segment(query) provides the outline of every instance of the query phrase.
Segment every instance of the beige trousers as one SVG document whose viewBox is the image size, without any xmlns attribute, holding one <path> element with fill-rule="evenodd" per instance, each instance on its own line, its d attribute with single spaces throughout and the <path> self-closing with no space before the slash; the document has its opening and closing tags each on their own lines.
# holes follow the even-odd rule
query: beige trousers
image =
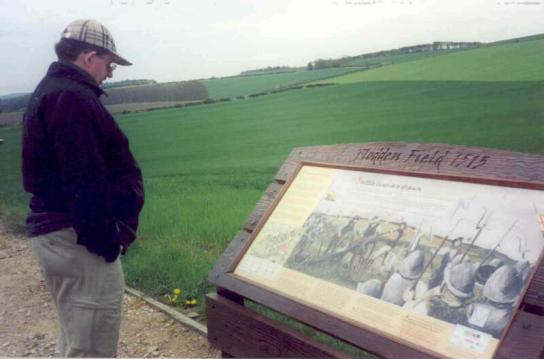
<svg viewBox="0 0 544 359">
<path fill-rule="evenodd" d="M 74 229 L 70 228 L 31 238 L 31 246 L 34 254 L 38 259 L 41 268 L 57 309 L 60 325 L 59 351 L 62 357 L 116 357 L 121 318 L 123 293 L 125 285 L 122 267 L 119 259 L 112 263 L 108 263 L 101 257 L 88 252 L 86 248 L 77 244 L 77 236 Z"/>
</svg>

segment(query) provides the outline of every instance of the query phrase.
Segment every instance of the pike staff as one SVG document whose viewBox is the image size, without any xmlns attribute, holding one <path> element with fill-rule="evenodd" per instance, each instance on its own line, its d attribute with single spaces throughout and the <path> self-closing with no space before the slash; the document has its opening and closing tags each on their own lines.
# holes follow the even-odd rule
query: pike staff
<svg viewBox="0 0 544 359">
<path fill-rule="evenodd" d="M 502 242 L 507 236 L 510 232 L 515 226 L 518 220 L 516 219 L 509 228 L 508 228 L 500 239 L 493 248 L 487 255 L 480 263 L 477 267 L 476 270 L 476 271 L 494 254 L 496 250 Z"/>
<path fill-rule="evenodd" d="M 492 210 L 487 216 L 487 209 L 484 209 L 484 213 L 480 218 L 477 224 L 476 223 L 476 228 L 478 231 L 474 237 L 466 251 L 463 254 L 459 262 L 460 263 L 462 262 L 468 253 L 473 248 L 476 241 L 482 232 L 487 226 L 490 219 L 493 213 Z"/>
</svg>

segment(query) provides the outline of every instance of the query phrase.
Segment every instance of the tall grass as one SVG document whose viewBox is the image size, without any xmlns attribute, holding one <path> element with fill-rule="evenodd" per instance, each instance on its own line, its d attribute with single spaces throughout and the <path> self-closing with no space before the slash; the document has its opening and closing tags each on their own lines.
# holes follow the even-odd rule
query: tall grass
<svg viewBox="0 0 544 359">
<path fill-rule="evenodd" d="M 127 281 L 130 285 L 155 296 L 170 292 L 172 288 L 180 288 L 184 294 L 190 293 L 200 298 L 206 293 L 208 286 L 206 279 L 207 274 L 230 239 L 247 216 L 250 209 L 261 195 L 261 191 L 253 188 L 237 188 L 223 184 L 203 181 L 200 183 L 165 177 L 146 180 L 146 185 L 149 196 L 141 217 L 140 239 L 130 249 L 130 254 L 124 259 Z"/>
</svg>

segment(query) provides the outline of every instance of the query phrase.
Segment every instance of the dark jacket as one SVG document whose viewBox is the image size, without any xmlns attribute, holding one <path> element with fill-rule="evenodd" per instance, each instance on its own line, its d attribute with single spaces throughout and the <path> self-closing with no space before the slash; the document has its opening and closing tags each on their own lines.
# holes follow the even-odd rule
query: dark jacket
<svg viewBox="0 0 544 359">
<path fill-rule="evenodd" d="M 22 166 L 24 189 L 32 195 L 30 202 L 30 213 L 27 219 L 27 231 L 29 236 L 36 236 L 73 226 L 78 236 L 78 243 L 85 246 L 91 252 L 102 256 L 108 261 L 114 261 L 119 254 L 121 245 L 125 248 L 134 240 L 140 211 L 143 205 L 144 196 L 141 172 L 129 148 L 128 140 L 98 97 L 103 93 L 91 76 L 73 64 L 66 62 L 54 62 L 32 95 L 23 119 Z"/>
</svg>

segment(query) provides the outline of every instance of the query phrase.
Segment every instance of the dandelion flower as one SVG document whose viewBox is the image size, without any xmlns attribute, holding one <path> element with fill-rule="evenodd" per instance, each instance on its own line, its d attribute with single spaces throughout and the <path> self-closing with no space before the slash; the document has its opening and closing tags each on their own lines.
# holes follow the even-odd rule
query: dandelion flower
<svg viewBox="0 0 544 359">
<path fill-rule="evenodd" d="M 175 288 L 173 291 L 174 294 L 179 295 L 181 292 L 182 291 L 178 288 Z"/>
</svg>

